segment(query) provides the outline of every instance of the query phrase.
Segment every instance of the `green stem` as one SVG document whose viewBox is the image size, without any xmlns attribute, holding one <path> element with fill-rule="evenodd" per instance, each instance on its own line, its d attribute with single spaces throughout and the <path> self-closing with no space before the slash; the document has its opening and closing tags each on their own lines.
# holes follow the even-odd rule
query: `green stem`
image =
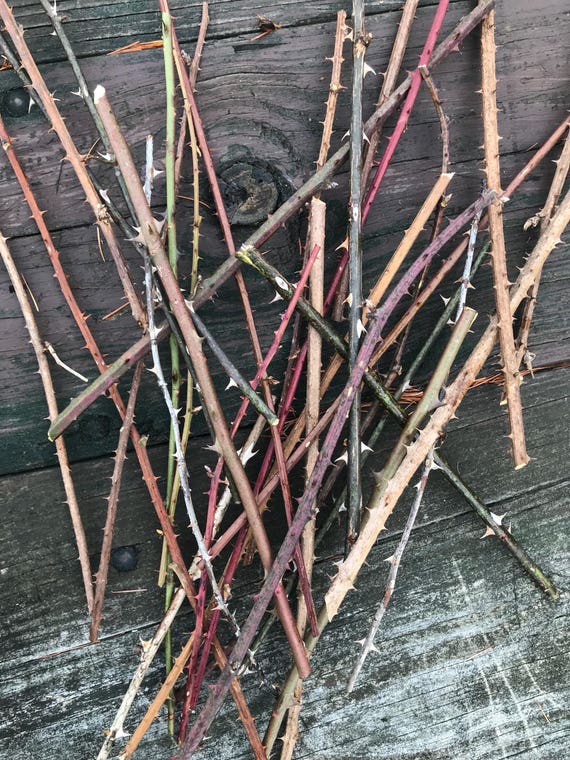
<svg viewBox="0 0 570 760">
<path fill-rule="evenodd" d="M 172 21 L 169 13 L 162 12 L 162 30 L 166 101 L 166 133 L 165 156 L 166 194 L 166 231 L 169 263 L 175 277 L 178 278 L 175 210 L 176 204 L 175 145 L 176 131 L 175 72 L 172 42 Z M 175 461 L 176 449 L 176 432 L 173 426 L 178 424 L 176 420 L 171 420 L 168 451 L 166 503 L 170 520 L 174 523 L 178 491 L 175 487 L 175 479 L 180 483 Z M 171 397 L 173 408 L 178 409 L 180 397 L 180 356 L 176 339 L 172 334 L 169 339 L 171 364 Z M 164 540 L 158 580 L 160 586 L 166 581 L 165 610 L 169 607 L 174 591 L 174 580 L 172 571 L 168 569 L 170 558 L 166 544 Z M 170 736 L 175 736 L 174 711 L 174 699 L 172 693 L 167 700 L 167 729 Z M 167 677 L 173 665 L 171 630 L 165 636 L 165 668 Z"/>
</svg>

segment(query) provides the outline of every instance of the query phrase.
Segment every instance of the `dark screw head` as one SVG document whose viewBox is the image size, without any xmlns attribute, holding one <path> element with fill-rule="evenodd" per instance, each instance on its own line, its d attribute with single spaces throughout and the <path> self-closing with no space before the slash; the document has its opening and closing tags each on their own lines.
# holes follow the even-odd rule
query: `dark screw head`
<svg viewBox="0 0 570 760">
<path fill-rule="evenodd" d="M 113 568 L 120 572 L 129 572 L 136 569 L 138 562 L 138 556 L 139 552 L 136 546 L 123 546 L 112 549 L 110 561 Z"/>
<path fill-rule="evenodd" d="M 30 97 L 26 89 L 22 88 L 15 88 L 7 91 L 2 98 L 1 109 L 3 114 L 10 117 L 20 117 L 28 115 L 29 111 Z"/>
</svg>

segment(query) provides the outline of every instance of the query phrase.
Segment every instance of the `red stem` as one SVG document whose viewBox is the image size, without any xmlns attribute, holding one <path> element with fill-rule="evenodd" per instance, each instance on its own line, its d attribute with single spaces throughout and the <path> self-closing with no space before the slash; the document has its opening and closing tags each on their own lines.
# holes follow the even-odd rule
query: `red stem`
<svg viewBox="0 0 570 760">
<path fill-rule="evenodd" d="M 411 84 L 395 128 L 388 141 L 387 146 L 379 163 L 373 180 L 363 202 L 362 215 L 363 222 L 365 221 L 401 137 L 406 127 L 420 87 L 422 79 L 420 67 L 428 65 L 449 4 L 449 0 L 440 0 L 422 52 L 420 56 L 418 66 L 411 75 Z"/>
</svg>

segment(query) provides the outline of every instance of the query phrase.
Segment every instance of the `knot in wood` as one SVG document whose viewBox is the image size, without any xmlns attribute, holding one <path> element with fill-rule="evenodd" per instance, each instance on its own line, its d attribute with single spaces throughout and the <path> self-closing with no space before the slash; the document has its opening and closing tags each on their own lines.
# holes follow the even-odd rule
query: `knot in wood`
<svg viewBox="0 0 570 760">
<path fill-rule="evenodd" d="M 227 209 L 230 223 L 237 225 L 251 226 L 261 224 L 276 209 L 279 197 L 279 191 L 274 174 L 266 162 L 252 158 L 226 164 L 220 171 L 220 185 Z"/>
</svg>

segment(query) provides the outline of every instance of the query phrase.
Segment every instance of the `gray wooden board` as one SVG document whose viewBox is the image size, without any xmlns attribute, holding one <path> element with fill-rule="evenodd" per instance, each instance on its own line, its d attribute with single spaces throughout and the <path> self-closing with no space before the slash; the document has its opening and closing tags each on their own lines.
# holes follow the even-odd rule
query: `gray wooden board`
<svg viewBox="0 0 570 760">
<path fill-rule="evenodd" d="M 483 497 L 495 513 L 506 514 L 514 533 L 564 591 L 557 605 L 546 601 L 494 538 L 482 541 L 483 525 L 437 473 L 432 479 L 401 570 L 394 599 L 378 639 L 380 655 L 371 655 L 353 697 L 344 696 L 344 685 L 357 649 L 355 640 L 363 637 L 382 589 L 386 571 L 383 560 L 393 552 L 412 494 L 407 492 L 340 613 L 324 637 L 314 659 L 314 672 L 307 686 L 297 758 L 429 758 L 556 757 L 568 744 L 568 637 L 566 619 L 568 576 L 568 419 L 567 394 L 569 370 L 541 374 L 525 385 L 524 400 L 530 450 L 537 458 L 527 469 L 513 474 L 501 432 L 504 425 L 495 388 L 482 388 L 469 395 L 445 442 L 444 451 L 468 479 L 476 479 Z M 129 457 L 114 545 L 138 545 L 140 562 L 136 572 L 121 575 L 111 569 L 101 644 L 85 647 L 87 624 L 77 559 L 56 469 L 5 477 L 0 484 L 4 509 L 0 581 L 3 717 L 1 758 L 94 757 L 103 729 L 109 723 L 135 664 L 139 638 L 148 638 L 161 614 L 160 592 L 153 586 L 160 549 L 156 525 L 134 462 Z M 96 560 L 111 463 L 106 459 L 74 466 L 91 553 Z M 243 758 L 250 756 L 230 703 L 226 705 L 200 757 Z M 258 657 L 268 683 L 279 683 L 287 669 L 286 646 L 276 628 Z M 250 675 L 243 684 L 261 728 L 272 701 L 271 689 Z M 320 551 L 316 587 L 321 595 L 343 542 L 335 530 Z M 257 564 L 242 574 L 232 599 L 242 617 L 261 578 Z M 169 756 L 161 717 L 138 753 L 141 758 Z M 158 660 L 128 723 L 132 728 L 161 680 Z M 197 494 L 204 488 L 204 464 L 212 462 L 212 454 L 196 448 L 191 467 Z M 192 618 L 186 612 L 178 623 L 176 641 L 182 644 L 182 632 L 191 630 Z M 160 474 L 165 450 L 150 449 Z M 131 589 L 145 589 L 132 594 L 115 593 Z M 280 522 L 275 509 L 270 520 Z"/>
<path fill-rule="evenodd" d="M 286 20 L 294 5 L 283 2 L 283 29 L 255 43 L 243 25 L 253 11 L 248 3 L 213 4 L 211 8 L 212 30 L 200 77 L 198 101 L 217 166 L 237 143 L 265 161 L 293 188 L 306 179 L 318 148 L 330 64 L 324 58 L 331 53 L 334 34 L 334 3 L 296 5 L 297 25 Z M 528 157 L 527 150 L 544 139 L 565 114 L 568 49 L 568 14 L 548 3 L 528 5 L 505 3 L 498 8 L 499 84 L 504 178 L 511 178 Z M 102 316 L 120 305 L 121 294 L 112 263 L 101 261 L 91 217 L 55 137 L 34 112 L 28 117 L 7 122 L 37 193 L 79 301 L 110 360 L 136 339 L 138 330 L 126 311 L 113 322 L 101 322 Z M 98 26 L 105 45 L 82 62 L 90 85 L 103 81 L 141 166 L 145 135 L 155 134 L 158 165 L 161 159 L 163 137 L 162 66 L 160 50 L 115 57 L 102 55 L 119 43 L 97 14 L 116 18 L 112 26 L 118 34 L 127 16 L 112 5 L 59 8 L 67 15 L 70 35 L 76 25 Z M 0 349 L 0 375 L 3 391 L 1 473 L 52 464 L 52 450 L 45 439 L 44 406 L 33 359 L 14 297 L 2 270 L 0 274 L 0 314 L 3 328 Z M 423 92 L 365 231 L 365 280 L 373 282 L 437 176 L 440 146 L 437 123 L 430 101 Z M 3 190 L 0 212 L 2 233 L 11 235 L 15 258 L 40 304 L 38 319 L 42 333 L 73 368 L 92 378 L 93 366 L 65 307 L 18 188 L 4 160 L 0 167 Z M 472 199 L 480 186 L 480 129 L 476 35 L 437 70 L 437 80 L 451 121 L 453 184 L 450 217 Z M 523 187 L 506 216 L 512 276 L 536 234 L 522 232 L 521 223 L 541 207 L 552 175 L 552 164 L 546 161 Z M 69 431 L 72 461 L 113 451 L 119 422 L 111 403 L 101 400 Z M 532 346 L 544 361 L 566 358 L 567 316 L 560 294 L 567 278 L 567 257 L 560 256 L 539 317 L 561 331 Z M 42 68 L 81 150 L 88 150 L 94 139 L 90 121 L 79 99 L 70 93 L 75 87 L 68 65 L 48 62 Z M 245 330 L 227 332 L 238 308 L 235 290 L 229 284 L 206 312 L 208 324 L 247 375 L 252 373 L 253 364 Z M 384 69 L 399 14 L 394 4 L 372 4 L 369 25 L 375 37 L 367 55 L 376 71 Z M 335 247 L 344 238 L 346 174 L 340 173 L 337 188 L 329 191 L 328 272 L 334 267 Z M 146 376 L 141 393 L 146 407 L 138 422 L 155 444 L 166 438 L 166 419 L 150 376 Z M 269 345 L 280 305 L 269 306 L 271 288 L 248 275 L 263 345 Z M 54 61 L 53 39 L 41 25 L 35 2 L 16 5 L 19 20 L 30 26 L 29 43 L 34 52 Z M 271 242 L 271 259 L 291 277 L 298 266 L 297 249 L 299 226 L 297 220 Z M 204 225 L 202 272 L 206 274 L 226 257 L 217 228 L 211 222 Z M 413 67 L 433 12 L 433 3 L 424 3 L 419 9 L 405 66 Z M 130 36 L 145 40 L 144 25 L 158 17 L 149 3 L 130 3 Z M 417 321 L 410 345 L 410 354 L 423 340 L 441 306 L 435 298 Z M 61 406 L 81 390 L 81 383 L 57 368 L 53 369 Z M 179 223 L 183 272 L 187 261 L 190 208 L 181 209 Z M 342 93 L 333 149 L 349 124 L 348 93 Z M 492 293 L 488 276 L 473 301 L 483 314 L 492 310 Z M 469 2 L 452 2 L 445 30 L 470 8 Z M 371 110 L 379 79 L 369 76 L 366 81 L 366 111 Z M 134 277 L 140 282 L 140 259 L 124 245 Z M 14 72 L 0 72 L 1 92 L 16 85 Z M 224 394 L 225 409 L 230 417 L 239 402 L 237 393 Z M 216 362 L 211 366 L 221 390 L 226 382 Z M 182 27 L 195 11 L 194 5 L 178 15 Z M 163 192 L 159 181 L 156 191 L 157 212 L 162 210 Z M 251 230 L 235 226 L 238 243 Z M 272 371 L 278 376 L 284 360 L 284 351 Z M 197 420 L 196 432 L 206 431 L 202 421 Z M 528 40 L 528 28 L 533 28 L 533 45 Z M 349 63 L 343 77 L 349 82 Z M 441 292 L 449 296 L 449 283 Z"/>
</svg>

